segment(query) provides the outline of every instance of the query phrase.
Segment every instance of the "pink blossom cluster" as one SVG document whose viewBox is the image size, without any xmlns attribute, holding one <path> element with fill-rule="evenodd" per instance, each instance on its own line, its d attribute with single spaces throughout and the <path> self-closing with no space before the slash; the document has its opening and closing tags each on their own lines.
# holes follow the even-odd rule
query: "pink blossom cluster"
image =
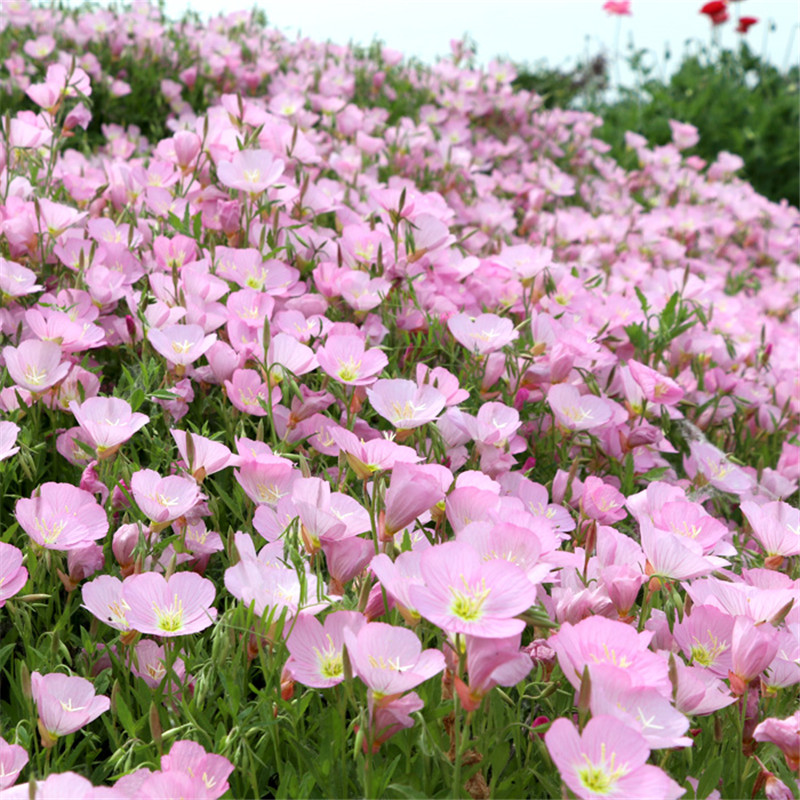
<svg viewBox="0 0 800 800">
<path fill-rule="evenodd" d="M 148 143 L 134 129 L 105 129 L 106 144 L 92 155 L 62 147 L 72 129 L 87 126 L 93 85 L 124 97 L 125 78 L 104 74 L 92 53 L 70 54 L 97 37 L 111 47 L 165 47 L 156 10 L 41 13 L 19 0 L 5 24 L 35 36 L 7 60 L 5 86 L 24 91 L 37 108 L 4 119 L 0 158 L 0 325 L 4 337 L 0 468 L 14 477 L 13 531 L 0 546 L 0 605 L 15 609 L 36 593 L 80 591 L 75 625 L 106 647 L 96 674 L 123 659 L 156 695 L 191 695 L 192 649 L 177 642 L 209 642 L 236 613 L 248 663 L 266 650 L 282 657 L 281 700 L 294 703 L 301 687 L 363 692 L 362 749 L 370 756 L 426 711 L 421 686 L 437 678 L 445 701 L 477 715 L 497 688 L 559 677 L 580 717 L 545 719 L 544 747 L 566 786 L 578 797 L 680 797 L 687 790 L 650 753 L 690 748 L 704 718 L 737 704 L 745 749 L 773 742 L 794 771 L 799 761 L 797 714 L 781 720 L 769 713 L 771 698 L 793 696 L 800 682 L 800 514 L 795 504 L 800 478 L 799 211 L 764 199 L 736 175 L 742 159 L 724 152 L 711 164 L 687 153 L 697 131 L 673 120 L 673 142 L 656 148 L 628 133 L 639 167 L 625 171 L 592 133 L 602 120 L 585 112 L 544 108 L 540 96 L 512 89 L 513 65 L 494 61 L 484 70 L 461 66 L 458 52 L 423 72 L 405 68 L 387 48 L 376 65 L 344 47 L 241 32 L 236 15 L 184 29 L 198 60 L 162 82 L 170 136 Z M 121 777 L 103 797 L 221 797 L 234 765 L 193 742 L 178 739 L 156 769 L 138 768 Z M 85 677 L 33 671 L 30 685 L 45 749 L 112 708 Z M 355 73 L 368 69 L 375 98 L 392 99 L 392 70 L 429 98 L 415 114 L 394 120 L 382 106 L 358 102 Z M 29 796 L 100 796 L 84 777 L 47 775 Z M 43 418 L 62 481 L 31 478 Z M 22 752 L 0 739 L 0 777 L 13 783 L 25 765 Z M 184 99 L 201 72 L 216 90 L 207 111 L 197 114 Z M 766 444 L 772 460 L 743 458 L 737 441 Z M 150 369 L 159 377 L 146 391 L 134 387 Z M 608 13 L 628 14 L 627 3 L 605 3 Z M 28 784 L 3 792 L 28 798 Z M 45 587 L 50 569 L 61 583 Z"/>
</svg>

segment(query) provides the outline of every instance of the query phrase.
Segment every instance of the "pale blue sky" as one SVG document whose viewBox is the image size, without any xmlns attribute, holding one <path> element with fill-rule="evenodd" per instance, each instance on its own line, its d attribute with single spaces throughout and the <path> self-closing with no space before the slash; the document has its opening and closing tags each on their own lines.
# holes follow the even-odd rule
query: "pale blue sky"
<svg viewBox="0 0 800 800">
<path fill-rule="evenodd" d="M 709 42 L 710 23 L 698 10 L 705 0 L 631 0 L 631 17 L 611 18 L 602 10 L 603 0 L 255 0 L 165 0 L 169 15 L 179 15 L 188 7 L 204 16 L 215 15 L 222 7 L 227 12 L 251 9 L 255 4 L 266 11 L 270 24 L 293 39 L 299 33 L 321 41 L 369 43 L 376 37 L 395 49 L 430 62 L 449 51 L 449 40 L 468 32 L 478 43 L 478 59 L 483 63 L 497 55 L 506 55 L 515 60 L 534 62 L 543 58 L 552 66 L 565 66 L 583 54 L 603 51 L 613 57 L 619 20 L 619 48 L 624 55 L 631 35 L 637 47 L 651 49 L 662 67 L 665 44 L 673 51 L 673 65 L 685 48 L 685 41 Z M 737 13 L 761 19 L 745 37 L 752 48 L 779 66 L 796 63 L 800 57 L 800 4 L 795 0 L 745 0 L 730 3 L 732 19 Z M 732 21 L 719 28 L 722 45 L 733 46 L 739 40 Z"/>
</svg>

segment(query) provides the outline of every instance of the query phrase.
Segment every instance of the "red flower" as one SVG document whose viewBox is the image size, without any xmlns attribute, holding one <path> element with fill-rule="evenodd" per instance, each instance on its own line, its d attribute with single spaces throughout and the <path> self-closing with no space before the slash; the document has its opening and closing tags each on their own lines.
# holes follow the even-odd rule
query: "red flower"
<svg viewBox="0 0 800 800">
<path fill-rule="evenodd" d="M 746 16 L 744 16 L 739 19 L 736 31 L 743 34 L 747 32 L 750 27 L 758 22 L 758 18 Z"/>
<path fill-rule="evenodd" d="M 707 3 L 700 9 L 700 13 L 708 15 L 713 25 L 719 25 L 725 22 L 729 19 L 726 2 L 723 0 L 713 0 Z"/>
</svg>

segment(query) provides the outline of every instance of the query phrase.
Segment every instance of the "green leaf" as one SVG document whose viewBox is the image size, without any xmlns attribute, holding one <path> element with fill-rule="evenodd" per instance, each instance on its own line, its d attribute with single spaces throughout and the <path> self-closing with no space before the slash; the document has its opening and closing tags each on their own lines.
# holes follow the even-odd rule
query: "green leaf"
<svg viewBox="0 0 800 800">
<path fill-rule="evenodd" d="M 708 796 L 718 785 L 724 768 L 724 757 L 718 756 L 717 758 L 709 762 L 700 776 L 696 793 L 697 800 L 702 800 Z"/>
<path fill-rule="evenodd" d="M 659 325 L 660 332 L 666 334 L 672 330 L 676 317 L 676 309 L 680 295 L 677 291 L 671 295 L 660 316 Z"/>
<path fill-rule="evenodd" d="M 117 716 L 123 728 L 130 737 L 136 738 L 136 728 L 133 717 L 130 710 L 124 700 L 120 692 L 115 699 Z"/>
</svg>

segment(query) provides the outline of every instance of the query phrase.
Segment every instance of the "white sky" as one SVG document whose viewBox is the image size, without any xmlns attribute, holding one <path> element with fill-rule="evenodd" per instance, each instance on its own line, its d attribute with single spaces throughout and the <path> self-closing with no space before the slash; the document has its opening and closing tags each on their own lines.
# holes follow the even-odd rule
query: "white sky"
<svg viewBox="0 0 800 800">
<path fill-rule="evenodd" d="M 270 24 L 294 39 L 298 33 L 318 41 L 369 44 L 376 36 L 388 46 L 430 62 L 449 52 L 449 40 L 467 33 L 478 42 L 478 62 L 485 63 L 497 54 L 532 63 L 543 60 L 552 66 L 567 66 L 583 54 L 604 51 L 613 58 L 619 22 L 619 50 L 625 56 L 631 35 L 637 47 L 652 50 L 657 69 L 664 68 L 664 48 L 668 43 L 672 52 L 671 66 L 677 65 L 689 39 L 691 48 L 709 42 L 710 22 L 698 11 L 705 0 L 631 0 L 632 17 L 609 17 L 602 9 L 602 0 L 165 0 L 168 15 L 178 16 L 188 7 L 204 16 L 258 7 L 265 10 Z M 749 0 L 729 3 L 732 20 L 718 29 L 723 46 L 734 46 L 740 37 L 734 32 L 736 13 L 761 19 L 745 37 L 752 49 L 782 68 L 800 62 L 800 3 L 795 0 Z M 101 5 L 108 5 L 112 0 L 102 0 Z"/>
</svg>

